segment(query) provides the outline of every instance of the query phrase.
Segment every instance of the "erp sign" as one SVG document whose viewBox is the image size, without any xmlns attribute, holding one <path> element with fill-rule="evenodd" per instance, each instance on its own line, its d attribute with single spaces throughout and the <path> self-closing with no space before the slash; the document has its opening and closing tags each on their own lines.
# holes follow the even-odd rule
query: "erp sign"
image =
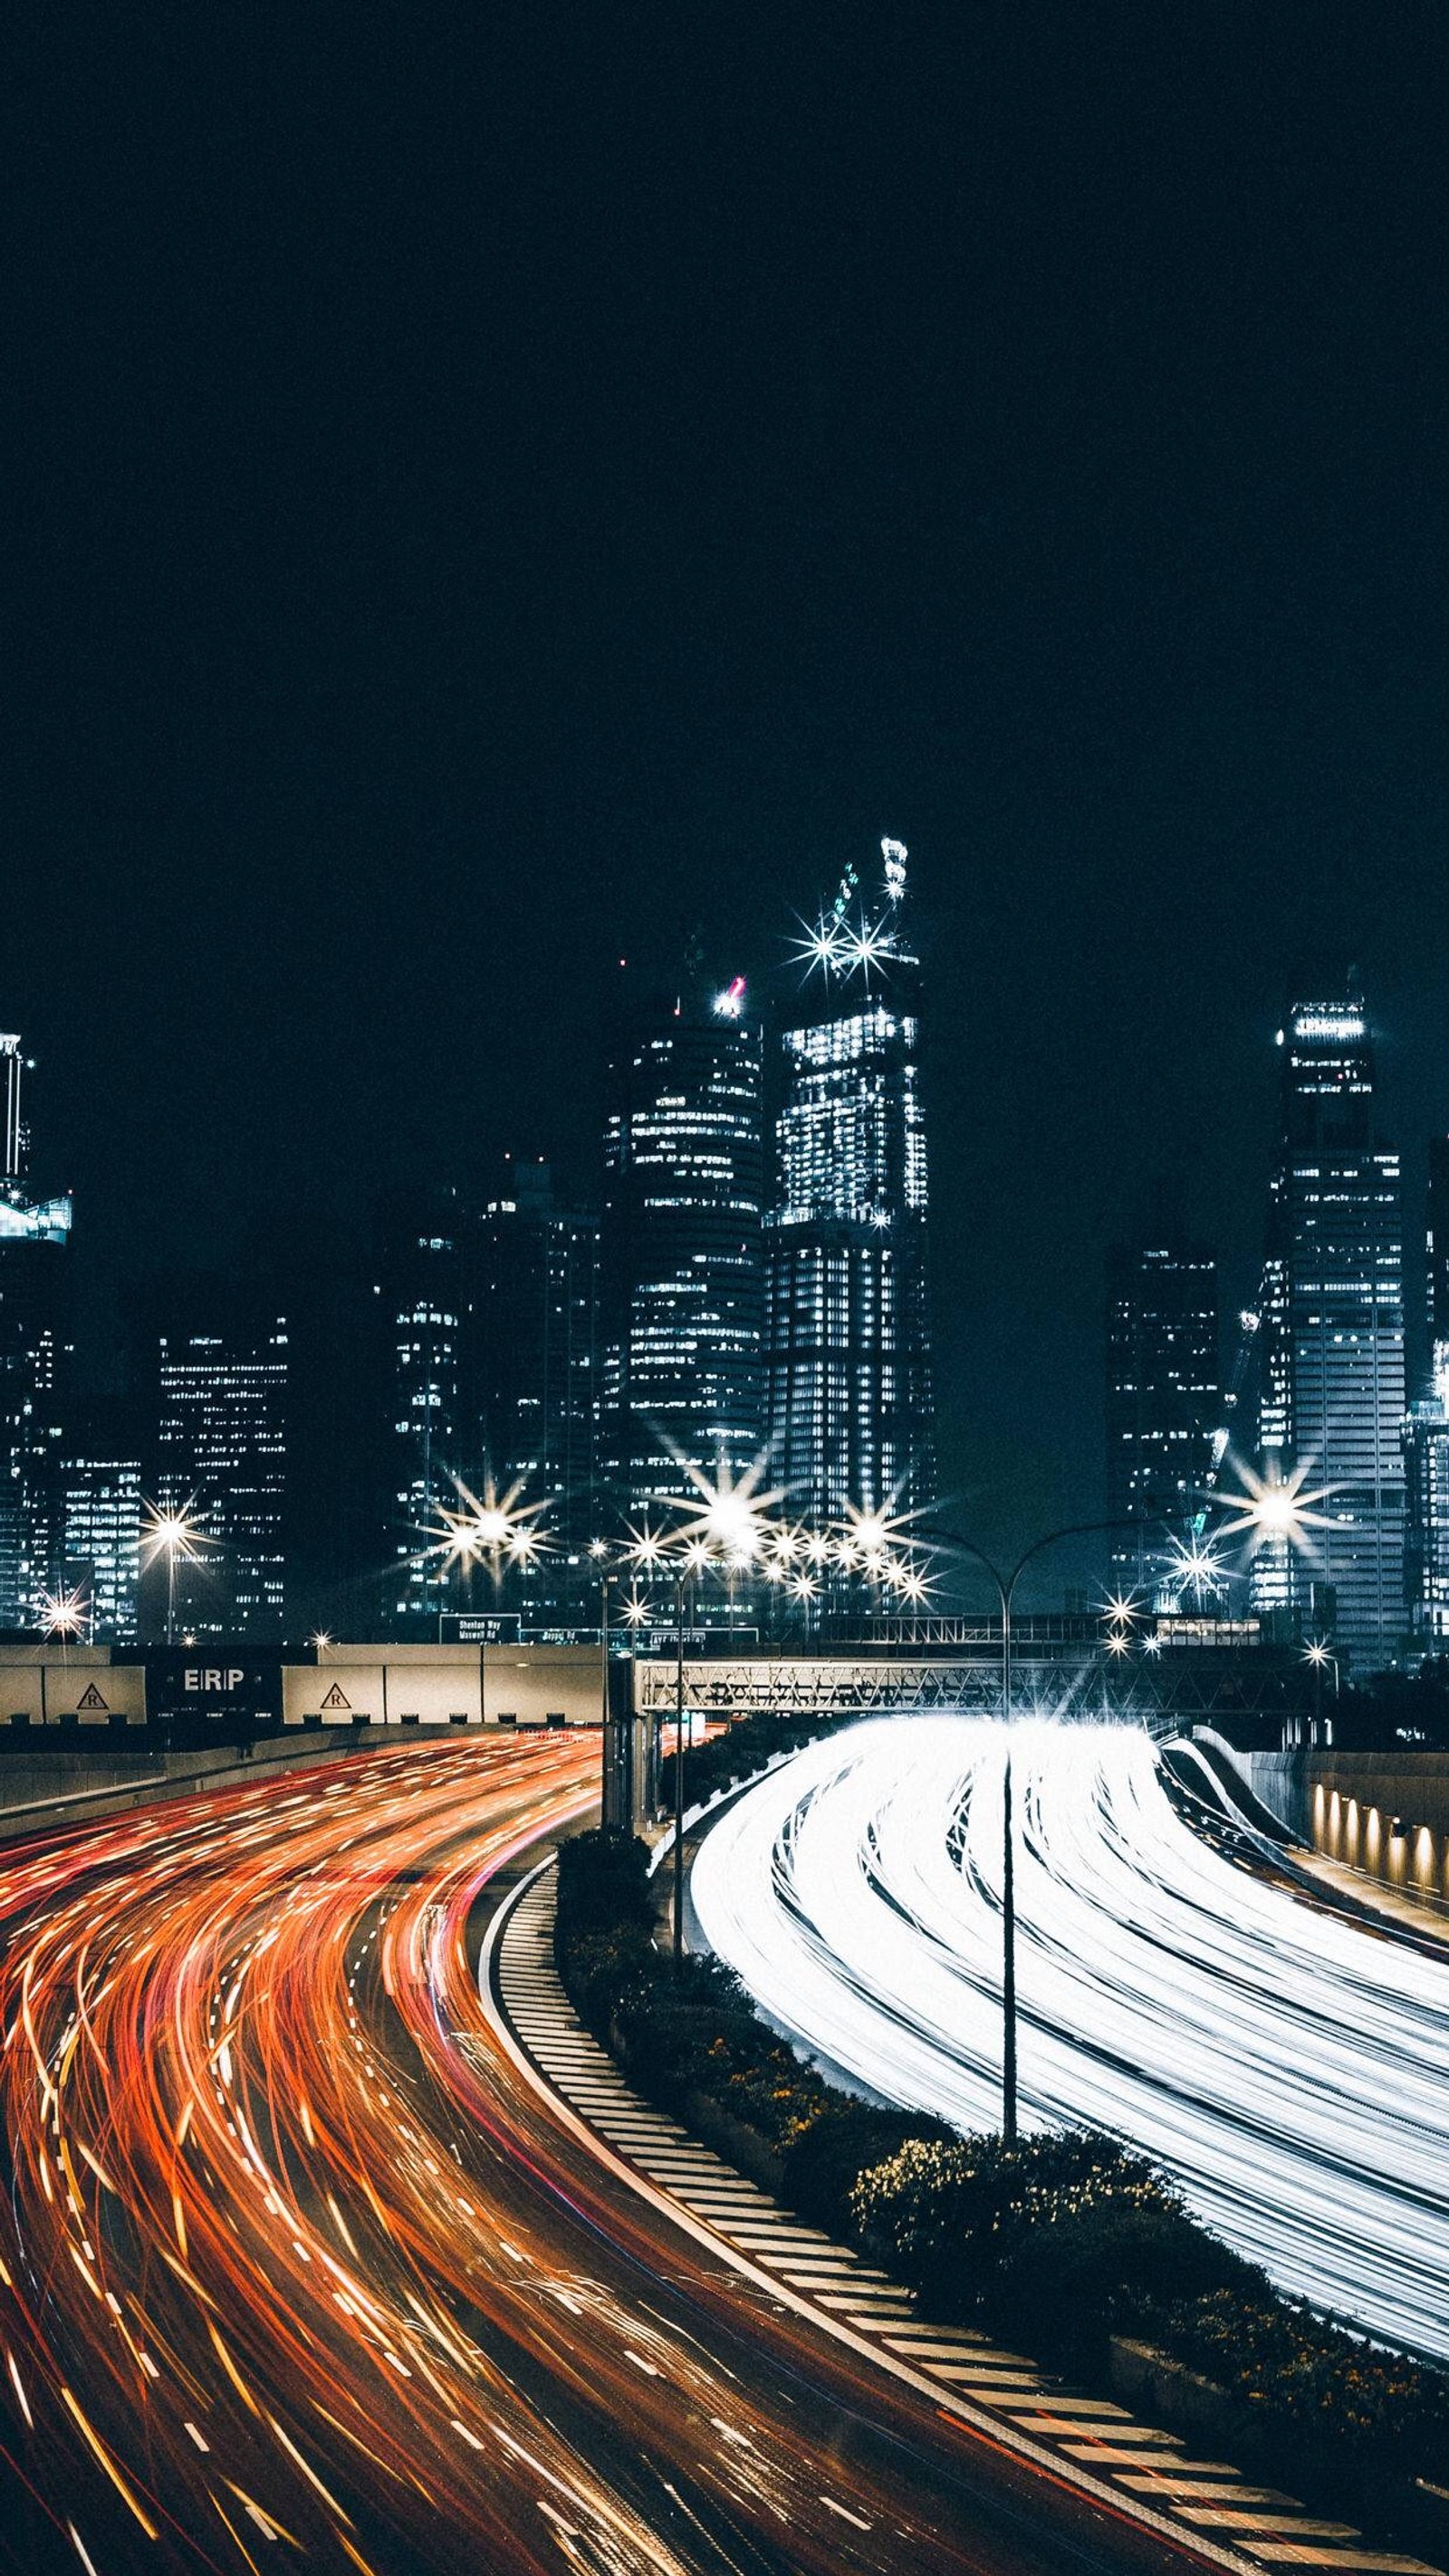
<svg viewBox="0 0 1449 2576">
<path fill-rule="evenodd" d="M 226 1723 L 258 1728 L 279 1722 L 282 1703 L 280 1662 L 260 1662 L 245 1652 L 208 1641 L 206 1645 L 148 1656 L 148 1703 L 153 1713 L 213 1727 Z"/>
</svg>

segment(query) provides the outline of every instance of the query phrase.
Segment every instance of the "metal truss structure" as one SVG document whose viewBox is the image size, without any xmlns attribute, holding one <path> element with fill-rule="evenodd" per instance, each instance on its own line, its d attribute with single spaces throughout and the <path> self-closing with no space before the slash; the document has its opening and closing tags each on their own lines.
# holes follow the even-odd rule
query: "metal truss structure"
<svg viewBox="0 0 1449 2576">
<path fill-rule="evenodd" d="M 1191 1723 L 1194 1719 L 1278 1717 L 1286 1707 L 1303 1704 L 1308 1687 L 1290 1658 L 1267 1649 L 1178 1651 L 1156 1659 L 1135 1656 L 1119 1665 L 1067 1645 L 1019 1653 L 1013 1664 L 1016 1713 L 1101 1719 L 1150 1725 Z M 683 1670 L 684 1702 L 694 1712 L 733 1718 L 766 1712 L 876 1715 L 919 1710 L 1001 1715 L 1000 1647 L 993 1642 L 970 1652 L 924 1660 L 898 1656 L 685 1658 Z M 675 1661 L 667 1658 L 634 1665 L 634 1706 L 640 1716 L 667 1717 L 676 1707 L 680 1681 Z"/>
</svg>

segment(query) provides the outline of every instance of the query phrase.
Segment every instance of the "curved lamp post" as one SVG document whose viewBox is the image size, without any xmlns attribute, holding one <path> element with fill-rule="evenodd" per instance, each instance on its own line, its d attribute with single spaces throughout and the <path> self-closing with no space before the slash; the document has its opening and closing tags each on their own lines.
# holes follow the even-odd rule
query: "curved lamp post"
<svg viewBox="0 0 1449 2576">
<path fill-rule="evenodd" d="M 149 1567 L 163 1551 L 167 1561 L 167 1645 L 175 1644 L 176 1568 L 178 1562 L 197 1563 L 204 1540 L 200 1522 L 187 1510 L 167 1512 L 158 1508 L 152 1508 L 151 1518 L 142 1531 L 143 1559 Z"/>
<path fill-rule="evenodd" d="M 1015 1959 L 1016 1938 L 1012 1766 L 1008 1732 L 1004 1771 L 1003 1806 L 1003 1985 L 1002 2134 L 1009 2145 L 1017 2138 L 1017 2013 Z M 1011 1715 L 1011 1616 L 1016 1585 L 1028 1565 L 1049 1547 L 1068 1538 L 1142 1527 L 1140 1519 L 1119 1517 L 1093 1523 L 1066 1525 L 1034 1539 L 1005 1574 L 977 1543 L 956 1532 L 927 1528 L 919 1536 L 967 1553 L 984 1568 L 997 1588 L 1002 1620 L 1002 1713 L 1008 1727 Z M 1299 1498 L 1294 1488 L 1265 1486 L 1260 1493 L 1214 1496 L 1214 1500 L 1241 1513 L 1236 1528 L 1251 1527 L 1267 1537 L 1281 1536 L 1296 1540 L 1304 1522 L 1312 1517 L 1303 1506 L 1318 1497 Z"/>
<path fill-rule="evenodd" d="M 1015 2144 L 1018 2132 L 1016 1933 L 1012 1758 L 1008 1731 L 1003 1778 L 1002 2077 L 1002 2132 L 1005 2143 Z M 1050 1546 L 1073 1536 L 1098 1535 L 1127 1526 L 1140 1527 L 1140 1522 L 1115 1519 L 1095 1523 L 1065 1525 L 1036 1538 L 1005 1573 L 977 1543 L 956 1532 L 926 1527 L 918 1533 L 922 1539 L 961 1550 L 981 1565 L 996 1586 L 1001 1612 L 1002 1715 L 1008 1727 L 1011 1715 L 1012 1666 L 1011 1619 L 1016 1586 L 1027 1567 Z"/>
</svg>

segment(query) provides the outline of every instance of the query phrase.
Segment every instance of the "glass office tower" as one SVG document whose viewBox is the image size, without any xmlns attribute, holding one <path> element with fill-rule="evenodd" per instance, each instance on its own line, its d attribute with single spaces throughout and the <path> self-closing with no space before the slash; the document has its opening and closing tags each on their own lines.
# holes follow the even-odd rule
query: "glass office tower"
<svg viewBox="0 0 1449 2576">
<path fill-rule="evenodd" d="M 1174 1535 L 1182 1541 L 1211 1467 L 1214 1432 L 1221 1414 L 1217 1272 L 1213 1254 L 1174 1231 L 1142 1245 L 1113 1248 L 1108 1263 L 1107 1382 L 1107 1511 L 1109 1520 L 1139 1525 L 1112 1533 L 1110 1558 L 1114 1579 L 1131 1588 L 1151 1587 Z"/>
<path fill-rule="evenodd" d="M 1412 1641 L 1417 1650 L 1437 1654 L 1449 1652 L 1449 1135 L 1430 1139 L 1427 1250 L 1427 1316 L 1430 1346 L 1430 1384 L 1427 1396 L 1409 1408 L 1402 1434 L 1406 1489 L 1405 1594 Z"/>
<path fill-rule="evenodd" d="M 768 1223 L 768 1401 L 772 1481 L 786 1488 L 790 1512 L 821 1527 L 848 1512 L 913 1511 L 934 1499 L 932 1401 L 926 1260 L 927 1158 L 920 1090 L 919 966 L 907 925 L 905 847 L 886 840 L 879 887 L 866 895 L 852 867 L 804 947 L 804 988 L 782 1034 L 784 1096 L 776 1124 L 776 1199 Z"/>
<path fill-rule="evenodd" d="M 1313 1583 L 1329 1586 L 1340 1636 L 1363 1670 L 1387 1660 L 1402 1636 L 1405 1500 L 1400 1436 L 1405 1400 L 1402 1186 L 1398 1153 L 1380 1136 L 1375 1119 L 1373 1051 L 1361 998 L 1296 1004 L 1279 1039 L 1282 1055 L 1279 1149 L 1271 1183 L 1262 1331 L 1259 1468 L 1269 1482 L 1298 1479 L 1304 1494 L 1321 1493 L 1304 1553 L 1283 1541 L 1260 1549 L 1254 1565 L 1253 1597 L 1258 1608 L 1309 1608 Z"/>
<path fill-rule="evenodd" d="M 395 1193 L 379 1211 L 377 1291 L 391 1338 L 390 1454 L 385 1507 L 394 1574 L 386 1612 L 391 1633 L 421 1639 L 437 1636 L 440 1616 L 453 1602 L 455 1585 L 445 1546 L 445 1516 L 461 1509 L 460 1486 L 473 1483 L 480 1471 L 476 1394 L 471 1382 L 471 1222 L 455 1190 L 442 1188 Z"/>
<path fill-rule="evenodd" d="M 593 1573 L 587 1553 L 595 1528 L 597 1462 L 599 1225 L 596 1218 L 559 1205 L 546 1162 L 515 1165 L 504 1190 L 484 1207 L 478 1224 L 474 1315 L 484 1454 L 497 1493 L 517 1492 L 519 1507 L 535 1514 L 541 1550 L 509 1584 L 510 1595 L 529 1624 L 568 1624 L 593 1610 Z"/>
<path fill-rule="evenodd" d="M 762 1040 L 740 979 L 712 993 L 694 976 L 687 991 L 649 1006 L 616 1046 L 610 1063 L 600 1255 L 602 1344 L 600 1460 L 612 1514 L 667 1525 L 655 1498 L 699 1501 L 697 1478 L 738 1482 L 759 1461 L 764 1441 L 762 1210 Z"/>
<path fill-rule="evenodd" d="M 72 1202 L 68 1196 L 36 1197 L 27 1186 L 28 1135 L 21 1108 L 22 1078 L 28 1067 L 18 1035 L 0 1035 L 0 1629 L 35 1626 L 43 1616 L 45 1599 L 58 1578 L 60 1547 L 59 1469 L 66 1370 L 70 1352 Z"/>
<path fill-rule="evenodd" d="M 180 1559 L 176 1569 L 176 1625 L 179 1632 L 274 1640 L 282 1634 L 284 1617 L 288 1354 L 288 1329 L 283 1317 L 247 1318 L 222 1312 L 208 1329 L 161 1336 L 159 1355 L 159 1411 L 157 1427 L 157 1501 L 162 1512 L 195 1518 L 200 1533 L 194 1560 Z"/>
<path fill-rule="evenodd" d="M 123 1442 L 91 1436 L 88 1431 L 68 1441 L 59 1479 L 63 1541 L 61 1580 L 66 1592 L 82 1596 L 87 1635 L 96 1642 L 131 1644 L 137 1639 L 143 1510 L 142 1467 L 139 1457 L 126 1455 Z"/>
</svg>

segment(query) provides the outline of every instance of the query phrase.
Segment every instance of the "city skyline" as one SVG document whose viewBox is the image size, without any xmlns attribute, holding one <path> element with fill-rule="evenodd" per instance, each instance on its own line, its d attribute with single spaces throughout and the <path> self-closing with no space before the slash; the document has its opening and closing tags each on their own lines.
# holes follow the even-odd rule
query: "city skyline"
<svg viewBox="0 0 1449 2576">
<path fill-rule="evenodd" d="M 329 1596 L 324 1619 L 433 1634 L 438 1617 L 474 1597 L 453 1581 L 445 1542 L 450 1519 L 475 1490 L 507 1494 L 546 1542 L 513 1597 L 527 1619 L 577 1625 L 586 1615 L 586 1549 L 601 1529 L 632 1520 L 637 1527 L 698 1490 L 692 1479 L 767 1480 L 797 1520 L 837 1526 L 850 1512 L 905 1512 L 930 1506 L 929 1338 L 921 1340 L 914 1432 L 904 1449 L 892 1424 L 896 1386 L 911 1386 L 906 1318 L 925 1297 L 906 1287 L 893 1322 L 875 1280 L 862 1311 L 878 1380 L 839 1463 L 801 1442 L 804 1417 L 846 1427 L 856 1406 L 811 1392 L 814 1361 L 848 1362 L 856 1332 L 832 1325 L 791 1398 L 777 1282 L 783 1250 L 794 1266 L 821 1219 L 828 1251 L 847 1214 L 871 1262 L 925 1224 L 925 1128 L 912 946 L 901 939 L 907 850 L 882 839 L 881 905 L 853 863 L 800 941 L 797 999 L 763 1028 L 743 977 L 712 984 L 696 953 L 667 992 L 617 1025 L 613 1072 L 598 1104 L 604 1129 L 604 1291 L 596 1271 L 598 1214 L 559 1202 L 545 1163 L 513 1166 L 480 1204 L 448 1183 L 400 1198 L 342 1301 L 400 1336 L 391 1362 L 365 1348 L 337 1308 L 328 1327 L 297 1273 L 297 1299 L 281 1293 L 285 1269 L 228 1289 L 219 1279 L 153 1280 L 132 1330 L 144 1379 L 160 1317 L 162 1386 L 169 1348 L 215 1325 L 279 1347 L 270 1573 L 251 1570 L 242 1524 L 256 1519 L 259 1474 L 233 1460 L 235 1494 L 216 1468 L 231 1439 L 224 1372 L 195 1416 L 207 1434 L 181 1469 L 166 1464 L 180 1431 L 142 1404 L 128 1443 L 86 1403 L 81 1372 L 41 1438 L 55 1473 L 36 1486 L 41 1551 L 51 1571 L 31 1581 L 28 1599 L 85 1558 L 60 1509 L 63 1484 L 80 1527 L 101 1499 L 99 1590 L 131 1542 L 104 1499 L 119 1470 L 127 1515 L 144 1469 L 151 1507 L 217 1523 L 183 1573 L 180 1615 L 200 1630 L 279 1633 L 307 1593 Z M 1346 1002 L 1300 1003 L 1274 1033 L 1283 1104 L 1277 1167 L 1268 1173 L 1269 1226 L 1255 1309 L 1215 1332 L 1216 1254 L 1183 1237 L 1176 1192 L 1158 1186 L 1142 1249 L 1108 1252 L 1107 1516 L 1204 1527 L 1208 1493 L 1231 1442 L 1231 1464 L 1318 1488 L 1312 1560 L 1259 1549 L 1249 1584 L 1256 1609 L 1288 1608 L 1319 1627 L 1332 1618 L 1367 1666 L 1439 1615 L 1412 1607 L 1445 1559 L 1441 1414 L 1445 1368 L 1406 1355 L 1405 1304 L 1418 1303 L 1405 1233 L 1423 1248 L 1426 1334 L 1435 1332 L 1444 1137 L 1427 1139 L 1431 1187 L 1406 1226 L 1398 1146 L 1386 1147 L 1374 1098 L 1373 1036 L 1358 990 Z M 1372 1495 L 1360 1494 L 1354 1363 L 1344 1370 L 1316 1313 L 1310 1357 L 1300 1358 L 1292 1247 L 1331 1238 L 1344 1294 L 1363 1264 L 1335 1177 L 1304 1154 L 1355 1153 L 1364 1162 L 1365 1216 L 1382 1200 L 1384 1246 L 1364 1251 L 1376 1278 L 1388 1260 L 1388 1380 L 1375 1359 Z M 650 1400 L 637 1413 L 642 1450 L 621 1473 L 616 1345 L 621 1245 L 641 1264 L 658 1311 L 639 1344 Z M 70 1202 L 37 1200 L 19 1173 L 7 1183 L 13 1225 L 66 1255 L 49 1272 L 61 1295 L 37 1345 L 43 1382 L 57 1386 L 56 1354 L 71 1358 Z M 619 1172 L 619 1086 L 626 1068 L 641 1169 L 658 1164 L 671 1250 L 624 1233 L 608 1202 Z M 327 1334 L 361 1364 L 352 1411 L 377 1419 L 314 1456 Z M 328 1521 L 323 1553 L 297 1556 L 295 1489 Z M 391 1503 L 369 1502 L 371 1462 L 389 1449 L 383 1413 L 394 1409 Z M 288 1360 L 285 1303 L 312 1338 L 300 1375 Z M 748 1216 L 748 1258 L 709 1211 L 723 1182 L 719 1208 Z M 1198 1315 L 1168 1291 L 1200 1272 L 1210 1285 Z M 720 1299 L 693 1309 L 705 1271 L 724 1250 Z M 402 1588 L 385 1604 L 373 1541 L 381 1539 Z M 1366 1544 L 1377 1569 L 1371 1617 L 1358 1597 L 1367 1576 L 1354 1570 Z M 721 1160 L 726 1109 L 738 1127 L 733 1180 Z M 411 1458 L 407 1417 L 421 1404 L 422 1449 Z M 1120 1581 L 1133 1551 L 1115 1539 L 1108 1550 Z M 1140 1465 L 1122 1478 L 1121 1443 L 1136 1441 Z M 18 1095 L 10 1091 L 14 1160 L 21 1161 Z M 1196 1444 L 1164 1480 L 1173 1442 Z M 706 1192 L 689 1218 L 677 1211 L 700 1183 Z M 11 1313 L 23 1265 L 11 1260 Z"/>
</svg>

